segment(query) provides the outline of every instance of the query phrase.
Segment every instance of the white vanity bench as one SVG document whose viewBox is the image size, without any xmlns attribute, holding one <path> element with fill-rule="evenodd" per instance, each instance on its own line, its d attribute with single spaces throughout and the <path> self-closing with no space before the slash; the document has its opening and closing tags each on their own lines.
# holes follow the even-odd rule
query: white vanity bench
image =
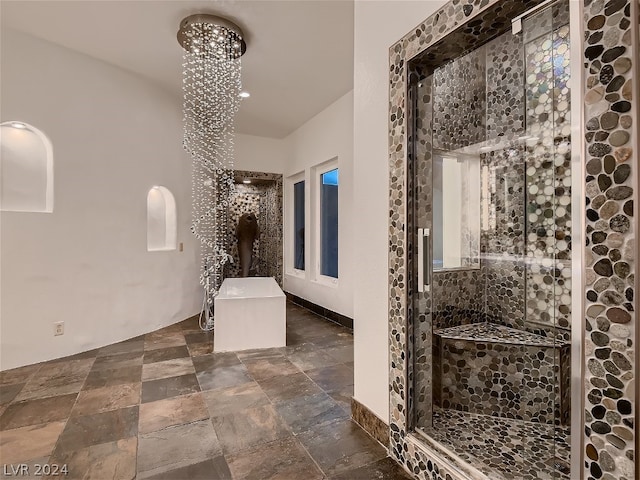
<svg viewBox="0 0 640 480">
<path fill-rule="evenodd" d="M 247 277 L 245 278 L 227 278 L 223 282 L 218 295 L 214 300 L 215 312 L 214 343 L 214 352 L 234 351 L 252 349 L 282 347 L 286 346 L 286 316 L 285 307 L 286 299 L 285 295 L 273 277 Z"/>
</svg>

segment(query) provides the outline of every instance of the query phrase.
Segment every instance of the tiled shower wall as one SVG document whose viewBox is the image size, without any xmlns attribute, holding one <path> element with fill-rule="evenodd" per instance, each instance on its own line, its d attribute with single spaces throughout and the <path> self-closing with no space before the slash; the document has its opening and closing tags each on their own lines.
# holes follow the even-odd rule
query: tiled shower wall
<svg viewBox="0 0 640 480">
<path fill-rule="evenodd" d="M 570 243 L 555 238 L 570 238 L 569 225 L 564 220 L 570 209 L 556 219 L 551 216 L 557 204 L 570 204 L 570 138 L 561 131 L 568 120 L 568 3 L 562 2 L 551 14 L 535 16 L 522 35 L 505 34 L 483 46 L 441 67 L 416 86 L 418 151 L 413 166 L 420 173 L 430 170 L 431 156 L 428 146 L 432 138 L 434 148 L 442 151 L 475 156 L 489 175 L 489 195 L 484 200 L 489 214 L 483 223 L 480 247 L 482 254 L 480 269 L 463 269 L 435 272 L 431 300 L 433 304 L 432 322 L 434 330 L 487 321 L 554 337 L 554 299 L 570 298 L 570 269 L 555 271 L 553 259 L 562 250 L 565 259 L 570 259 Z M 462 392 L 476 390 L 473 385 L 485 377 L 501 355 L 519 349 L 503 345 L 501 341 L 477 344 L 467 338 L 467 351 L 448 355 L 450 342 L 444 342 L 432 361 L 427 351 L 431 342 L 428 318 L 418 313 L 415 366 L 416 382 L 415 416 L 417 425 L 430 424 L 431 403 L 430 382 L 434 382 L 433 395 L 441 394 L 440 384 L 461 383 L 444 388 L 457 393 L 458 401 L 437 401 L 438 405 L 506 417 L 554 423 L 554 404 L 559 403 L 561 395 L 545 389 L 522 389 L 517 386 L 524 381 L 515 374 L 506 374 L 517 366 L 493 373 L 510 387 L 517 400 L 505 399 L 502 405 L 492 397 L 476 406 L 472 394 L 465 396 Z M 528 354 L 514 357 L 532 360 L 519 365 L 531 373 L 527 380 L 535 385 L 534 375 L 553 377 L 554 368 L 561 364 L 559 351 L 535 347 L 521 347 Z M 429 227 L 430 193 L 429 177 L 417 178 L 419 199 L 413 213 L 416 227 Z M 473 354 L 478 347 L 492 354 L 483 360 Z M 558 418 L 565 424 L 569 415 L 557 405 Z M 536 137 L 535 146 L 527 147 L 525 133 Z M 568 386 L 564 383 L 554 389 L 566 396 Z M 539 354 L 546 369 L 533 367 Z M 419 298 L 417 312 L 425 311 L 424 298 Z M 563 330 L 559 339 L 569 340 L 569 330 Z M 490 147 L 489 153 L 481 153 L 480 145 Z M 532 345 L 542 342 L 530 334 Z M 415 75 L 421 76 L 421 69 L 417 65 Z M 525 318 L 525 302 L 528 298 L 528 310 Z M 561 307 L 566 317 L 571 312 Z"/>
<path fill-rule="evenodd" d="M 482 167 L 488 172 L 490 189 L 483 202 L 490 205 L 480 241 L 482 257 L 480 272 L 472 270 L 439 272 L 434 273 L 434 328 L 489 321 L 546 335 L 554 335 L 556 326 L 561 328 L 559 339 L 569 341 L 571 292 L 570 171 L 570 131 L 568 74 L 568 2 L 562 2 L 550 15 L 540 15 L 528 20 L 523 35 L 503 35 L 484 46 L 436 69 L 433 75 L 433 96 L 430 91 L 430 77 L 418 88 L 419 134 L 424 140 L 416 157 L 419 172 L 428 167 L 419 165 L 432 161 L 426 152 L 433 127 L 433 149 L 475 154 L 480 157 Z M 494 147 L 489 153 L 479 153 L 477 144 Z M 536 137 L 535 146 L 527 146 L 526 138 Z M 426 215 L 425 209 L 417 208 L 416 215 Z"/>
<path fill-rule="evenodd" d="M 586 150 L 583 159 L 587 173 L 582 185 L 589 204 L 584 221 L 588 243 L 583 277 L 586 283 L 584 349 L 582 361 L 586 383 L 584 395 L 585 417 L 583 449 L 585 478 L 630 479 L 637 475 L 633 450 L 635 405 L 636 319 L 633 307 L 635 272 L 635 229 L 632 200 L 637 194 L 637 123 L 637 102 L 631 101 L 638 88 L 632 77 L 637 71 L 638 1 L 586 0 L 581 4 L 584 11 L 583 28 L 587 34 L 584 43 L 585 112 Z M 466 2 L 451 1 L 390 48 L 390 133 L 389 142 L 390 192 L 390 247 L 389 256 L 390 278 L 390 448 L 392 455 L 420 479 L 458 478 L 456 461 L 445 454 L 423 449 L 409 435 L 408 412 L 412 411 L 413 393 L 413 374 L 407 362 L 409 352 L 413 352 L 412 324 L 414 305 L 407 304 L 407 290 L 413 287 L 412 275 L 407 275 L 407 258 L 414 250 L 413 240 L 406 232 L 406 212 L 413 208 L 407 197 L 406 173 L 407 143 L 407 61 L 430 46 L 462 50 L 448 36 L 460 26 L 499 3 L 503 5 L 503 18 L 513 17 L 508 10 L 518 8 L 523 11 L 539 2 L 471 0 Z M 476 22 L 460 35 L 481 36 L 481 22 Z"/>
<path fill-rule="evenodd" d="M 258 219 L 258 225 L 261 235 L 263 226 L 259 218 L 261 198 L 264 194 L 267 187 L 261 187 L 250 185 L 236 184 L 229 208 L 228 221 L 228 229 L 230 240 L 228 251 L 233 258 L 233 262 L 226 265 L 225 277 L 239 277 L 240 273 L 240 265 L 237 244 L 237 238 L 235 233 L 238 222 L 241 216 L 246 213 L 254 213 Z M 253 244 L 253 254 L 254 262 L 261 259 L 260 250 L 262 244 L 260 236 Z M 258 267 L 258 275 L 261 271 Z"/>
<path fill-rule="evenodd" d="M 271 276 L 282 286 L 283 257 L 282 252 L 282 175 L 276 174 L 254 172 L 236 171 L 236 176 L 261 180 L 255 184 L 236 184 L 229 210 L 228 220 L 229 244 L 228 249 L 234 261 L 226 266 L 225 277 L 239 277 L 240 266 L 235 232 L 240 216 L 245 213 L 253 213 L 257 216 L 258 224 L 260 231 L 258 240 L 254 244 L 253 254 L 257 268 L 257 276 Z"/>
<path fill-rule="evenodd" d="M 639 435 L 633 422 L 637 405 L 637 349 L 637 318 L 634 309 L 635 279 L 637 263 L 635 241 L 637 222 L 634 218 L 634 201 L 637 197 L 638 157 L 638 63 L 640 56 L 638 45 L 638 2 L 611 0 L 606 3 L 588 0 L 584 2 L 585 109 L 584 113 L 586 151 L 584 159 L 586 165 L 585 190 L 586 197 L 585 306 L 585 440 L 584 444 L 585 478 L 639 478 L 638 459 L 634 457 L 634 436 Z"/>
</svg>

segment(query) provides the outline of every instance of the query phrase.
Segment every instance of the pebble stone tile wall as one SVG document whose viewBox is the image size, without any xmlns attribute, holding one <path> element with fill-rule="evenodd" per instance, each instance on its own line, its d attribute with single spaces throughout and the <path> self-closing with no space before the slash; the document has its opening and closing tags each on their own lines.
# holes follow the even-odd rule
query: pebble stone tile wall
<svg viewBox="0 0 640 480">
<path fill-rule="evenodd" d="M 559 366 L 568 361 L 568 346 L 556 344 L 553 339 L 489 323 L 450 328 L 436 333 L 433 341 L 440 354 L 434 356 L 433 396 L 436 405 L 447 409 L 534 422 L 552 424 L 558 419 L 565 425 L 569 423 L 569 404 L 562 390 L 570 385 Z M 557 402 L 556 397 L 565 401 Z"/>
<path fill-rule="evenodd" d="M 263 194 L 264 187 L 260 187 L 251 185 L 236 184 L 229 208 L 228 221 L 228 229 L 230 240 L 228 251 L 233 258 L 233 262 L 226 265 L 225 277 L 233 278 L 240 276 L 240 265 L 237 244 L 237 239 L 235 233 L 238 222 L 241 216 L 246 213 L 254 213 L 257 218 L 260 212 L 260 199 Z M 261 243 L 260 238 L 253 243 L 253 258 L 259 260 Z M 258 218 L 258 226 L 262 230 L 263 225 Z M 257 272 L 260 273 L 259 267 Z"/>
<path fill-rule="evenodd" d="M 585 111 L 585 160 L 587 173 L 583 185 L 588 205 L 585 221 L 587 244 L 584 276 L 587 288 L 584 348 L 585 398 L 584 479 L 631 480 L 638 474 L 634 456 L 635 360 L 636 317 L 633 309 L 635 266 L 633 203 L 637 162 L 637 103 L 631 100 L 638 87 L 632 78 L 639 53 L 632 40 L 637 38 L 638 0 L 584 0 L 582 7 L 584 11 Z M 413 287 L 412 275 L 408 275 L 407 258 L 413 251 L 412 238 L 406 234 L 406 214 L 412 207 L 407 196 L 407 123 L 407 61 L 428 47 L 438 45 L 435 55 L 453 59 L 463 49 L 452 38 L 483 36 L 482 21 L 475 21 L 497 6 L 501 15 L 493 14 L 494 28 L 500 28 L 508 19 L 540 2 L 536 1 L 472 0 L 452 0 L 390 48 L 389 165 L 390 169 L 389 280 L 390 364 L 390 453 L 418 479 L 479 478 L 478 474 L 445 454 L 420 445 L 409 436 L 409 419 L 413 399 L 410 355 L 413 349 L 411 333 L 412 304 L 407 304 L 407 290 Z"/>
<path fill-rule="evenodd" d="M 257 215 L 260 232 L 259 239 L 254 244 L 254 257 L 257 261 L 257 276 L 272 276 L 282 286 L 283 263 L 282 246 L 283 239 L 282 234 L 283 209 L 282 198 L 282 175 L 261 172 L 239 171 L 235 172 L 236 181 L 245 178 L 250 178 L 256 180 L 255 184 L 236 183 L 235 190 L 229 209 L 228 221 L 229 243 L 228 250 L 234 259 L 233 263 L 227 265 L 225 271 L 225 277 L 237 277 L 239 273 L 239 260 L 235 232 L 238 220 L 242 214 L 252 212 Z"/>
<path fill-rule="evenodd" d="M 527 228 L 526 255 L 531 261 L 526 273 L 526 318 L 528 322 L 536 322 L 540 328 L 555 331 L 559 341 L 570 341 L 571 312 L 571 141 L 569 47 L 569 2 L 560 2 L 551 9 L 527 19 L 522 26 L 525 30 L 526 134 L 539 140 L 531 143 L 525 142 L 526 174 L 526 216 Z"/>
<path fill-rule="evenodd" d="M 634 218 L 634 201 L 637 197 L 638 157 L 638 63 L 640 56 L 638 45 L 638 1 L 612 0 L 607 1 L 585 0 L 584 5 L 585 116 L 586 170 L 586 224 L 585 281 L 586 285 L 585 380 L 585 436 L 584 443 L 585 479 L 637 479 L 640 474 L 634 452 L 634 437 L 638 434 L 634 422 L 637 406 L 637 371 L 633 368 L 637 355 L 636 339 L 637 319 L 634 309 L 636 262 L 635 237 L 638 223 Z"/>
<path fill-rule="evenodd" d="M 527 18 L 522 36 L 506 32 L 482 46 L 434 70 L 432 75 L 421 79 L 430 68 L 414 62 L 411 66 L 417 76 L 415 113 L 416 155 L 412 166 L 420 174 L 431 169 L 431 128 L 433 128 L 433 149 L 476 157 L 489 174 L 490 198 L 482 198 L 493 213 L 482 229 L 480 248 L 483 254 L 482 263 L 476 252 L 477 267 L 434 272 L 431 299 L 433 306 L 430 323 L 424 314 L 429 295 L 417 297 L 414 369 L 414 413 L 416 427 L 427 427 L 431 422 L 432 391 L 437 405 L 473 412 L 550 423 L 556 418 L 567 424 L 569 417 L 567 384 L 571 375 L 559 366 L 569 364 L 564 348 L 540 348 L 536 335 L 527 335 L 533 346 L 518 348 L 499 344 L 518 342 L 519 331 L 524 328 L 551 338 L 555 332 L 555 299 L 570 299 L 570 278 L 564 268 L 553 271 L 554 260 L 562 250 L 563 262 L 570 258 L 570 237 L 565 218 L 571 214 L 568 208 L 555 219 L 546 214 L 570 204 L 569 131 L 563 134 L 562 128 L 569 122 L 568 51 L 568 2 L 560 2 L 551 10 Z M 452 328 L 473 323 L 480 330 L 486 325 L 480 321 L 511 326 L 510 335 L 466 342 L 466 352 L 451 353 L 452 343 L 434 338 L 436 355 L 430 356 L 431 329 Z M 410 229 L 430 226 L 430 186 L 427 175 L 417 179 L 419 189 Z M 557 364 L 559 385 L 541 384 L 534 378 L 552 378 Z M 566 329 L 569 312 L 565 303 L 558 306 L 564 314 L 560 322 Z M 525 146 L 525 114 L 527 133 L 536 138 L 535 145 Z M 484 386 L 493 378 L 501 383 L 489 388 Z M 525 170 L 530 192 L 525 200 Z M 503 357 L 511 359 L 509 365 L 500 365 Z M 481 359 L 476 354 L 479 348 L 487 355 Z M 528 268 L 523 268 L 525 255 L 530 259 Z M 568 340 L 569 331 L 564 331 L 560 339 Z M 525 296 L 530 300 L 525 318 Z M 554 410 L 555 398 L 564 400 Z M 491 150 L 486 153 L 479 149 L 480 144 Z M 539 362 L 545 366 L 542 370 L 533 366 Z M 525 201 L 530 214 L 525 219 Z M 554 112 L 554 105 L 563 107 Z"/>
</svg>

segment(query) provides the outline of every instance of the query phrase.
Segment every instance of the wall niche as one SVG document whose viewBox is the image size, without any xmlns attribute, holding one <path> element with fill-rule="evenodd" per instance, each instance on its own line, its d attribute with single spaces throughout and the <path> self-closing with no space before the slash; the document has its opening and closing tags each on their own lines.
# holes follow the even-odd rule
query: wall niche
<svg viewBox="0 0 640 480">
<path fill-rule="evenodd" d="M 53 150 L 51 142 L 43 132 L 34 126 L 19 121 L 10 121 L 0 124 L 0 211 L 53 213 Z"/>
<path fill-rule="evenodd" d="M 174 197 L 170 190 L 162 186 L 154 186 L 149 191 L 147 197 L 147 251 L 170 251 L 176 249 L 177 239 L 177 220 L 176 205 Z"/>
</svg>

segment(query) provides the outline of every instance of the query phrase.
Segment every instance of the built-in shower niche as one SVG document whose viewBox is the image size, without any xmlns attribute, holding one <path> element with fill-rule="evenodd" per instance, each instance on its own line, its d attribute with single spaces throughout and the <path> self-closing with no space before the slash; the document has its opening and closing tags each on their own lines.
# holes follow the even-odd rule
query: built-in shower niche
<svg viewBox="0 0 640 480">
<path fill-rule="evenodd" d="M 429 441 L 433 440 L 493 478 L 568 478 L 570 406 L 571 232 L 571 168 L 568 1 L 560 1 L 524 19 L 522 31 L 514 34 L 509 30 L 491 38 L 480 38 L 457 55 L 447 55 L 448 40 L 419 54 L 409 63 L 408 212 L 408 228 L 413 234 L 408 265 L 418 285 L 410 295 L 413 334 L 411 419 L 413 429 Z"/>
</svg>

